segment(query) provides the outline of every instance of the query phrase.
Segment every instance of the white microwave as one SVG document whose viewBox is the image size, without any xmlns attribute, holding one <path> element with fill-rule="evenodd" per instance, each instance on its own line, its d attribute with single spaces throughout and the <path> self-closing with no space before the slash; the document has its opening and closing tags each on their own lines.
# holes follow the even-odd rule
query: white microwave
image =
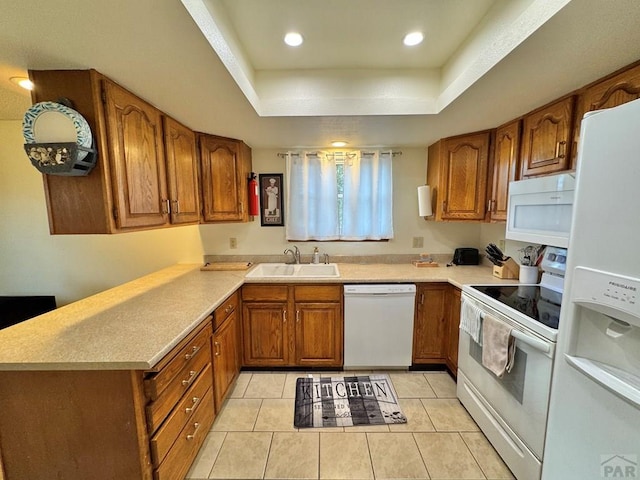
<svg viewBox="0 0 640 480">
<path fill-rule="evenodd" d="M 507 239 L 566 248 L 568 247 L 574 199 L 575 183 L 575 174 L 558 174 L 510 182 L 509 189 L 506 234 Z"/>
</svg>

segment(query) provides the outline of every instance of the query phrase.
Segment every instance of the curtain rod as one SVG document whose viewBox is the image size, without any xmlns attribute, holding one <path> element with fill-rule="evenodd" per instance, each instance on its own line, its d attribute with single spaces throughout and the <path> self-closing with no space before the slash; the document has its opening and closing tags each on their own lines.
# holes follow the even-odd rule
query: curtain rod
<svg viewBox="0 0 640 480">
<path fill-rule="evenodd" d="M 356 155 L 356 153 L 348 152 L 328 152 L 327 155 L 330 156 L 345 156 L 347 157 Z M 308 155 L 318 156 L 319 154 L 324 152 L 318 151 L 313 151 L 311 152 L 307 152 Z M 280 152 L 276 155 L 281 158 L 286 158 L 289 153 L 284 152 L 284 153 Z M 366 155 L 373 155 L 381 152 L 361 152 L 361 155 L 365 156 Z M 402 155 L 402 151 L 392 151 L 392 156 Z M 291 152 L 290 155 L 293 156 L 300 156 L 301 154 L 297 152 Z"/>
</svg>

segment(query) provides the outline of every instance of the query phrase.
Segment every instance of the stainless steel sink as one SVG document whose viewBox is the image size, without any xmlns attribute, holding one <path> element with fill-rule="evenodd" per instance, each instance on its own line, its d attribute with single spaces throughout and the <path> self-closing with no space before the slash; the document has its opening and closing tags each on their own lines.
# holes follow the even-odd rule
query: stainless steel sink
<svg viewBox="0 0 640 480">
<path fill-rule="evenodd" d="M 273 263 L 264 263 L 258 265 L 245 276 L 248 278 L 336 278 L 340 276 L 337 264 L 333 263 L 327 264 L 295 264 Z"/>
</svg>

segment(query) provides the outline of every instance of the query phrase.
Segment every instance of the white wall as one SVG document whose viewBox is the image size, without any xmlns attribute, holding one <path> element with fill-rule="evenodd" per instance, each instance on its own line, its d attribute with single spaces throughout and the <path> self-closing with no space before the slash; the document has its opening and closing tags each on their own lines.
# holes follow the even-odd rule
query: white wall
<svg viewBox="0 0 640 480">
<path fill-rule="evenodd" d="M 284 238 L 284 227 L 261 227 L 259 217 L 253 223 L 189 226 L 111 235 L 50 235 L 41 174 L 30 164 L 22 148 L 21 121 L 0 121 L 0 287 L 0 295 L 55 295 L 60 306 L 173 264 L 183 262 L 201 263 L 204 254 L 281 254 L 289 245 Z M 486 243 L 504 235 L 504 227 L 473 224 L 428 222 L 417 215 L 417 186 L 424 184 L 426 173 L 426 148 L 395 148 L 403 153 L 394 159 L 394 220 L 395 238 L 388 242 L 325 242 L 319 245 L 322 252 L 333 254 L 450 254 L 458 246 L 475 247 L 483 250 Z M 284 173 L 284 160 L 276 155 L 281 150 L 255 149 L 252 154 L 255 173 Z M 412 237 L 424 237 L 424 248 L 412 248 Z M 316 243 L 300 244 L 303 253 L 310 254 Z M 237 237 L 237 249 L 229 249 L 229 237 Z"/>
<path fill-rule="evenodd" d="M 402 155 L 395 157 L 393 166 L 394 186 L 394 224 L 395 238 L 387 242 L 365 242 L 361 243 L 343 242 L 301 243 L 300 248 L 305 255 L 311 253 L 317 244 L 322 252 L 333 254 L 387 254 L 452 253 L 455 248 L 462 246 L 480 248 L 480 226 L 476 224 L 428 222 L 418 216 L 417 199 L 417 186 L 425 184 L 426 174 L 426 148 L 394 148 L 394 151 L 401 151 Z M 251 224 L 234 224 L 204 225 L 200 227 L 205 253 L 218 255 L 263 254 L 281 254 L 289 245 L 285 238 L 285 227 L 261 227 L 260 220 L 257 216 Z M 253 149 L 253 168 L 256 173 L 283 173 L 285 169 L 285 161 L 276 154 L 285 150 L 263 149 Z M 412 237 L 424 237 L 424 248 L 413 248 Z M 237 238 L 237 249 L 230 249 L 229 237 Z"/>
<path fill-rule="evenodd" d="M 22 148 L 23 141 L 20 121 L 0 121 L 0 295 L 55 295 L 59 306 L 98 292 L 173 264 L 183 262 L 202 262 L 203 250 L 197 225 L 114 235 L 50 235 L 41 174 L 31 165 Z"/>
</svg>

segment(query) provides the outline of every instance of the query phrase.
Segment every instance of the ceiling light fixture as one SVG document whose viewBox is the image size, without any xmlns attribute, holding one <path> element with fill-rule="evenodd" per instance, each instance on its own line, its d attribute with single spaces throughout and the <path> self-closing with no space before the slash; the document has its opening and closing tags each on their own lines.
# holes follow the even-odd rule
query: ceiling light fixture
<svg viewBox="0 0 640 480">
<path fill-rule="evenodd" d="M 299 46 L 303 43 L 303 39 L 302 35 L 296 32 L 290 32 L 285 35 L 284 40 L 284 41 L 287 45 L 295 47 Z"/>
<path fill-rule="evenodd" d="M 414 46 L 419 44 L 423 41 L 424 37 L 422 33 L 420 32 L 411 32 L 406 35 L 403 40 L 404 45 L 409 46 Z"/>
<path fill-rule="evenodd" d="M 10 80 L 13 83 L 27 90 L 33 90 L 34 86 L 33 82 L 29 79 L 25 77 L 11 77 Z"/>
<path fill-rule="evenodd" d="M 335 141 L 331 143 L 332 146 L 337 148 L 344 147 L 348 144 L 346 141 Z"/>
</svg>

